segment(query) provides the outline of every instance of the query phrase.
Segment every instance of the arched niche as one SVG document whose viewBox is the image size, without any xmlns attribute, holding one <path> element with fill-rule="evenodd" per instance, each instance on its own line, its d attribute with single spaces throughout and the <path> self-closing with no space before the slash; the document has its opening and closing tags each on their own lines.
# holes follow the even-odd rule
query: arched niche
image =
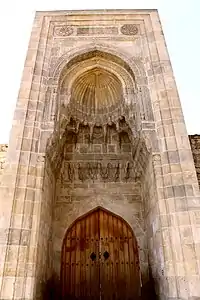
<svg viewBox="0 0 200 300">
<path fill-rule="evenodd" d="M 74 81 L 71 90 L 71 98 L 70 100 L 73 104 L 75 108 L 84 114 L 92 116 L 93 115 L 111 113 L 118 107 L 119 107 L 123 98 L 123 92 L 121 83 L 117 76 L 110 72 L 102 68 L 95 67 L 87 71 L 86 71 L 80 75 Z"/>
<path fill-rule="evenodd" d="M 146 86 L 141 86 L 141 78 L 145 78 L 144 68 L 142 68 L 142 62 L 137 59 L 127 57 L 117 49 L 111 49 L 108 47 L 100 45 L 95 47 L 90 45 L 90 46 L 80 49 L 73 50 L 63 55 L 57 62 L 54 69 L 51 73 L 51 78 L 46 99 L 44 118 L 47 121 L 53 119 L 54 123 L 62 124 L 63 117 L 68 118 L 69 111 L 70 112 L 74 113 L 72 107 L 69 107 L 72 91 L 72 87 L 77 79 L 82 77 L 84 73 L 88 72 L 90 73 L 95 69 L 106 70 L 103 72 L 113 73 L 112 77 L 116 76 L 117 79 L 121 82 L 122 90 L 121 105 L 120 112 L 126 110 L 127 118 L 129 118 L 134 115 L 137 120 L 136 121 L 137 131 L 140 127 L 141 120 L 153 119 L 149 92 Z M 121 110 L 122 106 L 127 108 Z"/>
<path fill-rule="evenodd" d="M 109 55 L 104 57 L 101 52 L 93 52 L 92 55 L 94 56 L 90 56 L 88 52 L 88 58 L 83 60 L 78 59 L 78 61 L 75 60 L 73 64 L 71 62 L 64 67 L 60 75 L 58 86 L 58 91 L 60 95 L 61 103 L 67 104 L 69 102 L 71 94 L 72 86 L 77 79 L 87 72 L 91 73 L 95 69 L 101 69 L 105 73 L 109 74 L 112 78 L 117 78 L 116 80 L 121 82 L 122 87 L 123 91 L 123 95 L 124 99 L 127 99 L 128 94 L 132 94 L 132 98 L 137 91 L 135 79 L 133 74 L 129 72 L 126 68 L 110 59 Z"/>
<path fill-rule="evenodd" d="M 109 120 L 113 118 L 113 121 L 122 116 L 126 115 L 126 120 L 131 122 L 131 127 L 137 131 L 136 127 L 139 128 L 139 104 L 137 100 L 137 89 L 133 73 L 124 61 L 123 65 L 120 58 L 114 60 L 111 54 L 103 53 L 99 51 L 93 51 L 80 59 L 80 57 L 65 66 L 60 75 L 57 96 L 58 97 L 57 102 L 60 106 L 57 110 L 58 114 L 57 118 L 62 127 L 63 121 L 65 119 L 69 119 L 69 117 L 75 117 L 82 121 L 86 118 L 88 122 L 93 123 L 106 124 Z M 83 100 L 83 94 L 85 94 L 87 101 Z M 83 102 L 87 102 L 87 104 L 83 106 Z"/>
</svg>

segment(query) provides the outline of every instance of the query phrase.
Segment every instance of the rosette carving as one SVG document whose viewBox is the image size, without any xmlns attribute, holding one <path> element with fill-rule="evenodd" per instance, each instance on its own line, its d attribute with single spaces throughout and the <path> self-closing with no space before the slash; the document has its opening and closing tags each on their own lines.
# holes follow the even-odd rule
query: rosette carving
<svg viewBox="0 0 200 300">
<path fill-rule="evenodd" d="M 57 26 L 56 28 L 55 26 L 54 34 L 58 36 L 68 36 L 73 34 L 73 27 L 71 26 Z"/>
</svg>

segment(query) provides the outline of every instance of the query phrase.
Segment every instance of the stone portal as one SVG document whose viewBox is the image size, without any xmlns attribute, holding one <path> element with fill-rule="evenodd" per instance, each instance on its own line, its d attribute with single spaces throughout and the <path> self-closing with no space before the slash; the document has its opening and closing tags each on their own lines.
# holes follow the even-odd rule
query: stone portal
<svg viewBox="0 0 200 300">
<path fill-rule="evenodd" d="M 152 282 L 159 299 L 196 299 L 200 297 L 199 273 L 200 233 L 199 223 L 200 205 L 199 188 L 189 141 L 171 66 L 157 10 L 104 10 L 102 11 L 73 11 L 37 12 L 35 18 L 26 59 L 12 127 L 5 168 L 1 180 L 0 209 L 0 299 L 45 299 L 47 290 L 55 296 L 62 285 L 61 276 L 62 247 L 66 232 L 77 219 L 98 207 L 122 218 L 130 227 L 134 234 L 139 258 L 141 291 Z"/>
</svg>

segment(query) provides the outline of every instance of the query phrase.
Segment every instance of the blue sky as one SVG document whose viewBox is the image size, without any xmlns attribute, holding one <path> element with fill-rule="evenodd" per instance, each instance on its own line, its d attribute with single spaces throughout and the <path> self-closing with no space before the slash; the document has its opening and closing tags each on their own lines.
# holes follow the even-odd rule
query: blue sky
<svg viewBox="0 0 200 300">
<path fill-rule="evenodd" d="M 9 132 L 11 128 L 13 114 L 16 103 L 22 73 L 27 49 L 35 10 L 90 9 L 104 9 L 119 8 L 123 9 L 148 8 L 158 8 L 172 64 L 181 101 L 188 131 L 191 134 L 200 133 L 200 78 L 199 74 L 200 66 L 200 18 L 199 14 L 200 8 L 200 0 L 130 0 L 117 1 L 115 0 L 103 0 L 99 1 L 83 0 L 74 0 L 70 2 L 65 0 L 52 0 L 8 0 L 1 3 L 0 18 L 0 35 L 1 39 L 0 56 L 0 64 L 1 68 L 0 75 L 0 89 L 1 93 L 0 100 L 0 143 L 7 143 L 9 139 Z"/>
</svg>

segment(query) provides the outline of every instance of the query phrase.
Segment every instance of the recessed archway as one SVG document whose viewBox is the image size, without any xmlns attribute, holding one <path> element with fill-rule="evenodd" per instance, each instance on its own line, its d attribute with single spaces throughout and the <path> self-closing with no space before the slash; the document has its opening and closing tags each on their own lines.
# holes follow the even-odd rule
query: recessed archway
<svg viewBox="0 0 200 300">
<path fill-rule="evenodd" d="M 98 51 L 92 51 L 84 54 L 84 55 L 73 59 L 65 65 L 60 75 L 58 93 L 60 107 L 57 107 L 59 123 L 62 127 L 63 121 L 71 116 L 76 118 L 82 121 L 86 119 L 89 123 L 95 124 L 96 123 L 105 124 L 109 121 L 111 114 L 114 121 L 122 115 L 126 115 L 127 119 L 131 124 L 135 123 L 136 116 L 139 112 L 139 101 L 137 101 L 137 89 L 134 75 L 132 71 L 122 59 L 111 54 Z M 138 123 L 135 127 L 139 127 Z"/>
<path fill-rule="evenodd" d="M 93 53 L 88 53 L 83 60 L 78 59 L 66 64 L 61 73 L 58 85 L 58 92 L 59 101 L 57 101 L 61 108 L 58 112 L 60 130 L 55 131 L 59 142 L 52 143 L 48 151 L 52 166 L 56 176 L 55 199 L 53 213 L 53 268 L 56 274 L 60 274 L 61 247 L 66 229 L 74 220 L 98 205 L 102 206 L 124 217 L 132 227 L 138 240 L 140 248 L 142 279 L 146 277 L 148 266 L 147 258 L 146 233 L 144 223 L 141 183 L 141 178 L 145 171 L 147 162 L 149 157 L 145 147 L 145 156 L 141 152 L 140 145 L 142 139 L 132 133 L 136 130 L 135 117 L 136 109 L 139 109 L 135 79 L 124 64 L 113 61 L 109 55 L 103 55 L 98 51 Z M 101 111 L 104 107 L 108 108 L 107 114 Z M 118 107 L 123 109 L 117 111 Z M 104 116 L 99 118 L 96 116 Z"/>
</svg>

